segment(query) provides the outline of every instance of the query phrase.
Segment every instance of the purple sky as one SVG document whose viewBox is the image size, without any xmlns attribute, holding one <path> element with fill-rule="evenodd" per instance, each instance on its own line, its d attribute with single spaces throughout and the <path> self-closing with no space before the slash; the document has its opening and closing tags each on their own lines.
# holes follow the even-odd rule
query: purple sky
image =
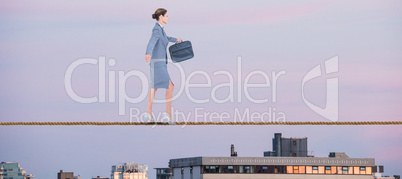
<svg viewBox="0 0 402 179">
<path fill-rule="evenodd" d="M 136 70 L 149 77 L 149 66 L 145 63 L 144 54 L 155 20 L 151 19 L 151 14 L 159 7 L 167 8 L 170 19 L 164 30 L 170 36 L 192 41 L 195 58 L 182 64 L 186 77 L 196 70 L 205 71 L 211 78 L 212 87 L 190 89 L 192 97 L 200 99 L 210 99 L 208 103 L 201 104 L 193 103 L 184 91 L 173 103 L 173 108 L 188 114 L 198 108 L 203 108 L 205 112 L 226 112 L 234 116 L 234 109 L 263 113 L 272 107 L 286 115 L 286 121 L 330 121 L 311 110 L 303 101 L 301 94 L 301 83 L 304 75 L 314 67 L 337 55 L 339 59 L 339 72 L 328 76 L 339 78 L 339 121 L 390 121 L 400 120 L 402 103 L 402 37 L 402 3 L 397 1 L 305 1 L 296 3 L 260 1 L 169 1 L 126 1 L 116 2 L 102 1 L 58 2 L 41 0 L 2 2 L 0 6 L 0 121 L 129 121 L 129 108 L 136 108 L 144 113 L 147 101 L 126 104 L 126 115 L 119 115 L 119 102 L 82 104 L 75 101 L 66 93 L 64 81 L 67 68 L 78 59 L 104 56 L 106 60 L 116 59 L 116 66 L 106 66 L 106 80 L 110 80 L 108 72 L 127 72 Z M 168 167 L 168 159 L 197 156 L 229 156 L 230 144 L 234 144 L 239 156 L 263 156 L 263 151 L 272 150 L 271 141 L 274 133 L 282 132 L 284 137 L 308 137 L 308 151 L 317 156 L 325 156 L 334 151 L 345 152 L 351 157 L 363 157 L 376 158 L 376 165 L 384 165 L 387 175 L 401 174 L 402 162 L 402 130 L 401 126 L 160 126 L 153 128 L 145 126 L 4 126 L 0 128 L 1 143 L 0 161 L 18 161 L 25 170 L 39 178 L 50 179 L 56 177 L 59 170 L 70 171 L 85 178 L 93 176 L 110 177 L 111 166 L 123 162 L 136 162 L 150 166 L 149 178 L 155 178 L 154 167 Z M 251 103 L 242 92 L 242 101 L 238 103 L 237 56 L 242 56 L 242 86 L 248 73 L 258 70 L 266 73 L 272 81 L 272 72 L 287 71 L 277 82 L 277 102 L 272 102 L 272 87 L 250 89 L 250 95 L 257 99 L 269 99 L 265 104 Z M 77 67 L 72 76 L 72 87 L 79 96 L 91 97 L 98 95 L 98 66 L 86 64 Z M 212 75 L 219 70 L 228 71 L 234 78 L 234 102 L 219 104 L 211 100 L 211 88 L 229 81 L 224 75 Z M 304 89 L 306 98 L 320 107 L 325 107 L 327 77 L 323 76 L 307 82 Z M 139 96 L 143 87 L 137 77 L 127 79 L 125 91 L 131 97 Z M 181 80 L 180 71 L 169 63 L 169 73 L 175 85 L 174 95 L 180 93 Z M 221 88 L 216 91 L 218 100 L 229 96 L 229 88 Z M 153 104 L 155 114 L 165 111 L 165 103 Z M 207 83 L 206 79 L 199 75 L 192 78 L 191 83 Z M 264 83 L 262 76 L 254 76 L 250 81 L 254 83 Z M 163 88 L 157 92 L 156 99 L 164 99 L 164 92 Z M 116 98 L 121 94 L 116 81 Z"/>
</svg>

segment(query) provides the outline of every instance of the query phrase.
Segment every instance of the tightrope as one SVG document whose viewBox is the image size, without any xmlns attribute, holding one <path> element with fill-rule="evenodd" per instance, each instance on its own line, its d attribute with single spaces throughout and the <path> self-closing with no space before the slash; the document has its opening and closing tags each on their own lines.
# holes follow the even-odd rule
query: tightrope
<svg viewBox="0 0 402 179">
<path fill-rule="evenodd" d="M 316 122 L 228 122 L 222 121 L 224 122 L 175 122 L 175 125 L 402 125 L 402 121 L 360 121 L 338 122 L 326 122 L 322 121 Z M 62 126 L 92 125 L 100 126 L 119 125 L 170 125 L 169 123 L 163 122 L 0 122 L 0 126 L 11 126 L 26 125 L 30 126 L 37 125 L 43 126 L 42 125 Z"/>
</svg>

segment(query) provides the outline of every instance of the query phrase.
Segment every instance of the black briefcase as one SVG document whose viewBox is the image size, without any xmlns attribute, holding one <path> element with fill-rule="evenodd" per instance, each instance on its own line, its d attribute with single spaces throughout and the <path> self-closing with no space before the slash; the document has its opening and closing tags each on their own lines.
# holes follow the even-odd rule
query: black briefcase
<svg viewBox="0 0 402 179">
<path fill-rule="evenodd" d="M 175 44 L 170 46 L 169 49 L 170 54 L 171 58 L 174 63 L 181 62 L 190 59 L 194 57 L 194 55 L 191 42 L 189 41 L 183 41 L 179 43 L 175 43 Z"/>
</svg>

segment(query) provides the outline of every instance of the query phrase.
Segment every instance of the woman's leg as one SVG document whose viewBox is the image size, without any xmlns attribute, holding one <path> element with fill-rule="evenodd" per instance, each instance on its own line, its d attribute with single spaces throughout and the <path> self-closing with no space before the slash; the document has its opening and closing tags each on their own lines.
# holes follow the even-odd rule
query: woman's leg
<svg viewBox="0 0 402 179">
<path fill-rule="evenodd" d="M 169 86 L 167 90 L 166 88 L 166 96 L 165 94 L 166 100 L 166 112 L 169 116 L 170 119 L 172 119 L 171 111 L 172 99 L 173 92 L 174 86 L 172 82 L 170 80 L 169 82 Z"/>
<path fill-rule="evenodd" d="M 147 109 L 147 113 L 151 115 L 152 119 L 153 118 L 152 113 L 152 106 L 155 96 L 155 94 L 157 90 L 157 88 L 151 88 L 148 95 L 148 100 Z"/>
</svg>

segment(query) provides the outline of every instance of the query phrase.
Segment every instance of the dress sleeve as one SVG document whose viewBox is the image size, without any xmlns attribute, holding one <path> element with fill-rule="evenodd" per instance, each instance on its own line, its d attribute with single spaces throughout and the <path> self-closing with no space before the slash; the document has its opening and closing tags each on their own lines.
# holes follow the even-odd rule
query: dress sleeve
<svg viewBox="0 0 402 179">
<path fill-rule="evenodd" d="M 160 37 L 160 32 L 158 28 L 154 28 L 152 34 L 152 35 L 147 46 L 146 50 L 146 54 L 152 54 L 153 50 L 155 46 L 155 45 L 159 39 Z"/>
</svg>

